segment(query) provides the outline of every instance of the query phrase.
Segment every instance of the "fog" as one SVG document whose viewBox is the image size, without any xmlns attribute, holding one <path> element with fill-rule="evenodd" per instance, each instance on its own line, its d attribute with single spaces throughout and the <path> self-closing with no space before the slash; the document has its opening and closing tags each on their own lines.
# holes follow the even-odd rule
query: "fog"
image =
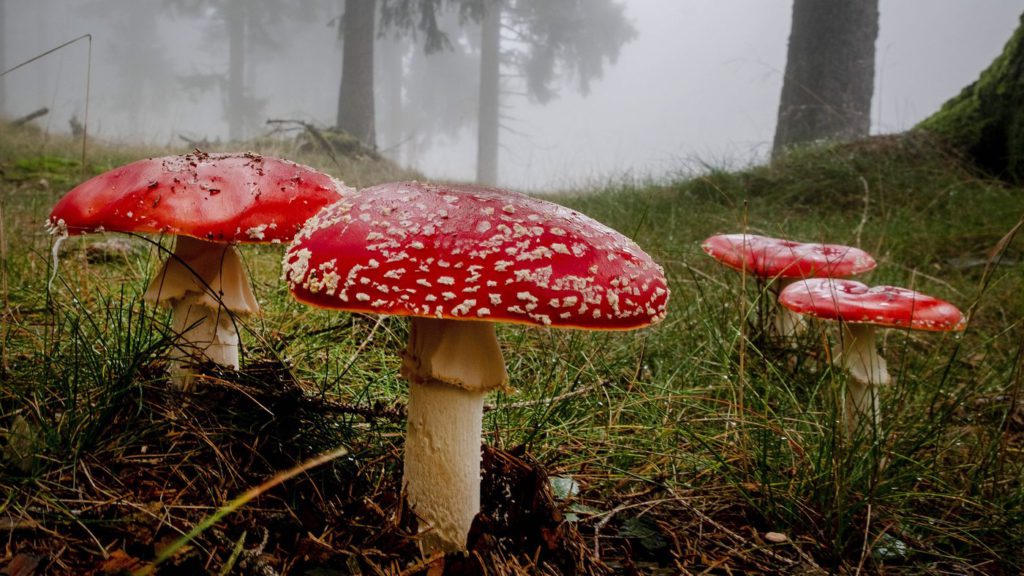
<svg viewBox="0 0 1024 576">
<path fill-rule="evenodd" d="M 711 167 L 739 167 L 764 160 L 770 151 L 782 82 L 790 20 L 791 0 L 624 0 L 626 14 L 638 33 L 583 97 L 571 81 L 558 85 L 558 97 L 543 105 L 517 94 L 504 95 L 499 180 L 502 185 L 526 190 L 549 190 L 584 186 L 625 178 L 665 178 Z M 180 135 L 193 140 L 224 140 L 228 130 L 218 78 L 227 68 L 228 54 L 223 31 L 209 3 L 159 0 L 6 0 L 2 68 L 9 68 L 81 34 L 92 34 L 91 83 L 88 117 L 90 135 L 107 141 L 186 146 Z M 973 80 L 999 53 L 1024 11 L 1024 0 L 881 0 L 872 133 L 899 132 L 912 126 Z M 341 71 L 341 48 L 335 23 L 342 10 L 340 0 L 304 0 L 279 3 L 289 13 L 271 18 L 248 45 L 245 93 L 256 101 L 244 135 L 253 138 L 267 132 L 266 118 L 294 118 L 326 127 L 334 125 Z M 432 127 L 388 141 L 388 109 L 377 96 L 378 143 L 383 151 L 413 165 L 429 178 L 473 180 L 475 172 L 476 87 L 469 81 L 439 87 L 453 108 L 447 131 Z M 68 133 L 72 116 L 84 120 L 89 43 L 83 40 L 5 76 L 5 115 L 13 119 L 45 105 L 51 112 L 35 122 L 52 133 Z M 418 91 L 406 88 L 406 107 L 418 99 Z M 200 5 L 198 12 L 186 13 L 171 6 Z M 455 43 L 466 48 L 472 43 L 456 37 Z M 521 94 L 513 80 L 504 87 Z M 377 68 L 378 85 L 386 74 Z"/>
</svg>

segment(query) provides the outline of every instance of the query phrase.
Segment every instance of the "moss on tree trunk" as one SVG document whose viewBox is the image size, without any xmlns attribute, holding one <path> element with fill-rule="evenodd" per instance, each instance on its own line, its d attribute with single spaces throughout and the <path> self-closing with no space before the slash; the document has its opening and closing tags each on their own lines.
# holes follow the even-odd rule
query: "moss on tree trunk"
<svg viewBox="0 0 1024 576">
<path fill-rule="evenodd" d="M 968 86 L 958 95 L 945 103 L 940 110 L 919 124 L 916 128 L 937 134 L 968 154 L 980 168 L 1015 183 L 1024 183 L 1024 14 L 1020 24 L 1002 52 L 974 83 Z"/>
</svg>

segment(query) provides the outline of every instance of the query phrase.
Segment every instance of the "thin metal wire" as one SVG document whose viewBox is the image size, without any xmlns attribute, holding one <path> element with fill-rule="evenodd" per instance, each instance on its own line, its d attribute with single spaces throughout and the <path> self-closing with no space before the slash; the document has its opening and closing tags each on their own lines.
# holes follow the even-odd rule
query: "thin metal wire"
<svg viewBox="0 0 1024 576">
<path fill-rule="evenodd" d="M 87 66 L 84 116 L 82 140 L 81 174 L 84 179 L 86 172 L 86 159 L 89 107 L 91 86 L 92 33 L 86 33 L 36 55 L 0 73 L 0 77 L 3 77 L 10 73 L 39 60 L 53 53 L 84 39 L 88 39 Z"/>
</svg>

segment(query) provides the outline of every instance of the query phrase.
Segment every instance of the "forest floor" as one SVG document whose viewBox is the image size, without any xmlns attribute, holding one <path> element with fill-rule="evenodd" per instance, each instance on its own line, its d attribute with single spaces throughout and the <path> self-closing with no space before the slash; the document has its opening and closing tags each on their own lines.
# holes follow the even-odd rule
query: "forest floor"
<svg viewBox="0 0 1024 576">
<path fill-rule="evenodd" d="M 408 328 L 403 320 L 308 309 L 292 300 L 280 279 L 280 245 L 243 248 L 264 313 L 243 320 L 243 368 L 237 373 L 207 369 L 195 390 L 186 394 L 167 388 L 168 312 L 146 306 L 140 296 L 170 241 L 102 233 L 65 240 L 56 259 L 43 223 L 55 200 L 83 178 L 145 156 L 188 152 L 92 145 L 84 169 L 78 144 L 25 127 L 0 129 L 0 535 L 5 541 L 0 574 L 214 574 L 334 576 L 344 574 L 1020 574 L 1024 569 L 1024 240 L 1017 234 L 1024 211 L 1024 191 L 980 174 L 950 151 L 919 135 L 885 137 L 794 152 L 769 167 L 710 171 L 666 181 L 611 181 L 594 189 L 549 196 L 632 237 L 664 267 L 672 289 L 668 318 L 658 326 L 631 333 L 595 333 L 512 326 L 498 328 L 514 391 L 493 394 L 485 411 L 482 509 L 470 534 L 470 555 L 422 559 L 417 548 L 415 522 L 399 490 L 406 389 L 397 371 Z M 888 330 L 879 342 L 895 380 L 882 394 L 884 426 L 844 437 L 836 423 L 846 378 L 827 361 L 836 327 L 817 322 L 794 343 L 778 343 L 762 327 L 772 299 L 763 286 L 717 264 L 701 252 L 700 242 L 713 233 L 739 231 L 861 246 L 880 263 L 862 281 L 911 287 L 955 303 L 969 316 L 968 329 L 957 335 Z M 369 154 L 325 155 L 281 138 L 240 147 L 313 165 L 357 187 L 415 176 Z"/>
</svg>

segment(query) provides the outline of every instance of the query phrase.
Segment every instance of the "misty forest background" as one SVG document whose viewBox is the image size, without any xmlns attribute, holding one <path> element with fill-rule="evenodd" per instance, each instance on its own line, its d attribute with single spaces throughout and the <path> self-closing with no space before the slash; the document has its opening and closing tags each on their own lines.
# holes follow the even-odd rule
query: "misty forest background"
<svg viewBox="0 0 1024 576">
<path fill-rule="evenodd" d="M 568 77 L 570 88 L 586 94 L 607 63 L 614 62 L 623 44 L 637 36 L 621 5 L 606 1 L 579 3 L 512 2 L 490 9 L 481 1 L 450 2 L 412 0 L 344 2 L 333 0 L 310 0 L 291 4 L 267 0 L 126 2 L 105 0 L 75 4 L 70 14 L 87 22 L 93 18 L 111 33 L 93 35 L 97 45 L 97 85 L 98 100 L 92 104 L 106 120 L 96 121 L 93 131 L 151 143 L 162 138 L 204 142 L 218 140 L 239 141 L 268 133 L 267 120 L 285 119 L 341 129 L 395 161 L 414 166 L 420 153 L 437 140 L 454 137 L 470 125 L 478 128 L 480 182 L 496 183 L 502 95 L 518 94 L 538 103 L 552 100 Z M 70 40 L 89 24 L 71 25 L 66 3 L 43 2 L 7 7 L 0 3 L 1 17 L 25 35 L 33 24 L 50 36 L 54 22 L 63 22 Z M 62 78 L 54 100 L 32 86 L 12 81 L 9 109 L 63 106 L 68 101 Z M 166 116 L 191 114 L 179 101 L 184 97 L 213 122 L 178 131 Z M 85 100 L 73 103 L 68 121 L 74 131 L 84 126 Z M 0 63 L 10 60 L 6 55 L 15 44 L 0 53 Z M 79 73 L 83 71 L 81 63 L 67 63 Z M 268 105 L 271 95 L 277 97 L 273 111 Z M 67 54 L 55 55 L 63 67 Z M 23 58 L 36 55 L 14 50 Z"/>
<path fill-rule="evenodd" d="M 934 111 L 992 60 L 1011 31 L 1019 8 L 1007 3 L 977 11 L 954 2 L 940 5 L 892 4 L 848 30 L 860 30 L 861 54 L 838 58 L 815 50 L 813 39 L 799 34 L 801 14 L 820 20 L 820 37 L 841 39 L 835 50 L 849 50 L 851 40 L 827 23 L 846 20 L 796 9 L 792 25 L 788 5 L 737 5 L 729 7 L 690 2 L 667 7 L 639 0 L 623 7 L 609 2 L 511 2 L 504 9 L 502 34 L 488 41 L 500 43 L 500 67 L 484 47 L 484 18 L 480 2 L 400 0 L 356 3 L 356 7 L 375 5 L 377 34 L 368 34 L 367 9 L 350 14 L 355 33 L 345 36 L 342 0 L 306 0 L 294 3 L 178 0 L 0 3 L 0 20 L 5 21 L 0 67 L 6 69 L 82 34 L 93 33 L 92 60 L 83 40 L 1 79 L 0 104 L 10 118 L 19 118 L 45 106 L 50 112 L 41 122 L 49 132 L 66 133 L 83 122 L 87 70 L 92 70 L 90 132 L 102 139 L 158 145 L 251 138 L 271 132 L 267 119 L 295 119 L 323 128 L 341 126 L 371 143 L 388 158 L 436 178 L 476 179 L 478 158 L 506 164 L 497 174 L 500 184 L 543 191 L 628 175 L 641 177 L 764 161 L 787 128 L 776 129 L 780 91 L 788 98 L 805 78 L 797 77 L 783 90 L 783 77 L 801 72 L 785 49 L 794 24 L 793 47 L 840 67 L 825 75 L 808 64 L 806 78 L 847 78 L 858 85 L 847 105 L 877 132 L 903 131 Z M 831 100 L 820 85 L 805 84 L 805 92 Z M 860 76 L 846 76 L 856 57 L 864 61 Z M 918 14 L 927 7 L 931 23 L 921 28 Z M 350 68 L 342 93 L 342 68 Z"/>
<path fill-rule="evenodd" d="M 1019 574 L 1024 568 L 1024 206 L 1024 2 L 958 6 L 964 23 L 977 12 L 1010 14 L 975 44 L 920 36 L 915 71 L 893 85 L 916 84 L 931 104 L 880 123 L 890 59 L 885 16 L 900 13 L 929 31 L 927 6 L 871 0 L 800 0 L 757 4 L 757 16 L 789 27 L 770 43 L 780 64 L 722 61 L 670 21 L 661 25 L 684 46 L 648 51 L 644 66 L 667 70 L 655 84 L 611 82 L 643 45 L 652 3 L 595 0 L 0 0 L 0 71 L 0 146 L 0 529 L 2 574 L 225 574 L 334 576 L 340 574 Z M 166 386 L 167 351 L 173 340 L 166 312 L 141 302 L 146 281 L 170 247 L 169 239 L 99 234 L 68 239 L 56 250 L 42 225 L 54 202 L 83 179 L 144 157 L 196 150 L 253 151 L 306 163 L 357 187 L 404 179 L 456 178 L 529 190 L 587 214 L 631 237 L 664 267 L 673 294 L 664 323 L 635 333 L 596 334 L 515 326 L 498 328 L 514 390 L 490 395 L 484 420 L 483 499 L 466 555 L 422 559 L 400 485 L 406 387 L 397 373 L 408 328 L 403 320 L 308 309 L 292 300 L 280 280 L 280 245 L 243 248 L 263 314 L 240 322 L 244 351 L 241 371 L 212 371 L 186 396 Z M 846 376 L 829 363 L 835 328 L 817 322 L 795 342 L 779 343 L 764 327 L 773 298 L 765 285 L 713 263 L 699 247 L 710 234 L 739 231 L 861 246 L 880 262 L 864 282 L 912 287 L 957 304 L 970 320 L 960 336 L 890 330 L 879 340 L 895 380 L 882 394 L 883 427 L 844 436 L 837 425 Z M 701 24 L 709 3 L 675 0 L 708 36 L 752 35 L 761 23 L 731 12 L 736 30 Z M 342 446 L 348 453 L 291 477 L 281 472 Z M 677 73 L 682 51 L 722 76 Z M 743 132 L 733 157 L 710 145 Z M 752 76 L 763 78 L 747 86 L 701 80 Z M 707 141 L 710 155 L 694 155 L 680 143 Z M 548 147 L 546 129 L 562 132 L 568 144 Z M 654 148 L 639 144 L 625 125 L 637 125 Z M 694 86 L 688 98 L 673 99 L 677 86 Z M 675 121 L 697 116 L 692 134 Z"/>
</svg>

